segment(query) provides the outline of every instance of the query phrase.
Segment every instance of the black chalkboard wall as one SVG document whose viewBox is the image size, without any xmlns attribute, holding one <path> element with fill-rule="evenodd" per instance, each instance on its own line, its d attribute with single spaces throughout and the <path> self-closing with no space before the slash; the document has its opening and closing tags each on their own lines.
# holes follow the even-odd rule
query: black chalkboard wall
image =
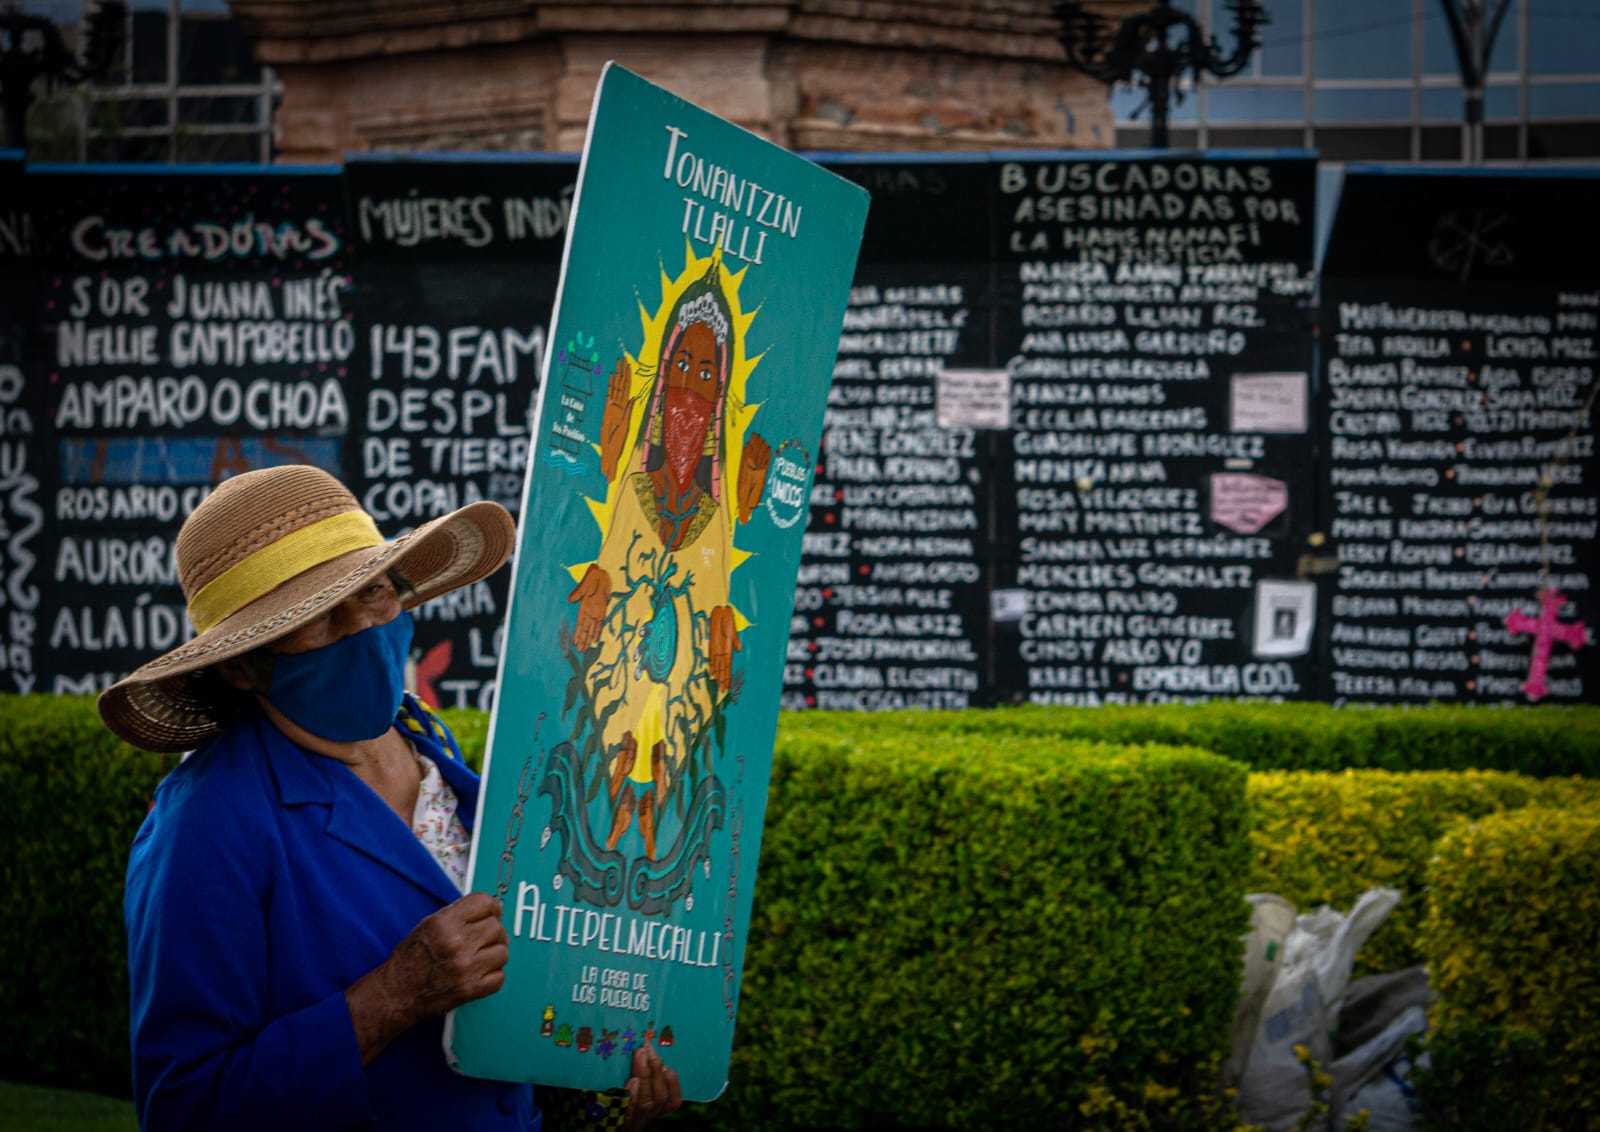
<svg viewBox="0 0 1600 1132">
<path fill-rule="evenodd" d="M 1075 703 L 1140 702 L 1197 697 L 1287 697 L 1309 693 L 1309 591 L 1297 605 L 1296 562 L 1313 519 L 1314 485 L 1305 452 L 1309 438 L 1314 162 L 1308 157 L 1017 158 L 992 167 L 998 226 L 996 345 L 1012 378 L 1013 426 L 1003 447 L 995 513 L 1001 587 L 1014 588 L 1013 617 L 997 628 L 996 692 L 1016 698 Z"/>
<path fill-rule="evenodd" d="M 784 702 L 791 707 L 851 708 L 964 707 L 992 699 L 992 649 L 988 631 L 988 593 L 993 583 L 992 516 L 995 466 L 993 437 L 969 427 L 941 427 L 935 416 L 938 384 L 946 370 L 990 367 L 993 357 L 992 218 L 988 205 L 989 164 L 946 160 L 923 163 L 834 162 L 834 171 L 869 188 L 873 201 L 842 334 L 813 494 L 784 683 Z"/>
<path fill-rule="evenodd" d="M 360 406 L 360 457 L 346 469 L 358 495 L 384 531 L 415 525 L 477 499 L 495 500 L 518 513 L 529 445 L 528 419 L 543 363 L 576 171 L 572 159 L 450 162 L 351 158 L 346 169 L 356 281 L 351 303 L 360 332 L 354 359 L 352 397 Z M 415 643 L 415 690 L 436 705 L 488 708 L 492 697 L 510 571 L 418 608 Z"/>
<path fill-rule="evenodd" d="M 1545 581 L 1567 596 L 1554 621 L 1592 623 L 1600 492 L 1590 430 L 1600 307 L 1595 228 L 1579 224 L 1594 177 L 1422 176 L 1359 170 L 1346 178 L 1314 307 L 1315 160 L 1300 154 L 1055 154 L 820 159 L 874 195 L 820 450 L 783 688 L 788 708 L 966 707 L 1023 701 L 1094 704 L 1231 697 L 1525 703 L 1531 635 L 1512 636 L 1501 620 L 1514 610 L 1534 615 Z M 287 461 L 311 461 L 342 475 L 390 535 L 478 497 L 517 507 L 528 454 L 527 413 L 547 354 L 566 383 L 593 380 L 582 344 L 546 340 L 577 163 L 572 158 L 354 158 L 342 169 L 21 167 L 0 154 L 0 637 L 7 690 L 94 691 L 187 632 L 170 553 L 177 526 L 220 475 Z M 415 686 L 439 705 L 489 706 L 508 574 L 429 606 L 417 628 Z M 1545 686 L 1550 701 L 1596 700 L 1600 650 L 1555 644 Z M 1543 521 L 1535 488 L 1551 478 Z"/>
<path fill-rule="evenodd" d="M 34 239 L 31 217 L 23 202 L 23 169 L 20 154 L 0 153 L 0 691 L 24 693 L 39 689 L 36 665 L 40 587 L 39 554 L 45 522 L 39 488 L 45 460 L 41 441 L 40 383 L 30 379 L 29 353 L 35 288 L 33 268 Z"/>
<path fill-rule="evenodd" d="M 43 392 L 46 524 L 39 626 L 44 687 L 63 692 L 95 690 L 184 637 L 187 624 L 171 546 L 184 517 L 222 476 L 257 466 L 298 460 L 343 473 L 358 409 L 352 399 L 355 329 L 348 310 L 349 260 L 338 170 L 286 172 L 128 167 L 98 172 L 66 167 L 35 170 L 28 176 L 41 278 L 37 314 L 40 336 L 30 364 L 30 383 Z"/>
<path fill-rule="evenodd" d="M 1338 566 L 1320 588 L 1326 632 L 1319 642 L 1324 697 L 1365 702 L 1524 702 L 1537 626 L 1511 633 L 1508 614 L 1541 620 L 1541 592 L 1558 590 L 1544 628 L 1582 641 L 1572 623 L 1598 624 L 1592 582 L 1600 565 L 1600 470 L 1593 447 L 1595 392 L 1600 366 L 1600 230 L 1588 219 L 1600 181 L 1594 176 L 1424 175 L 1354 169 L 1347 175 L 1324 267 L 1321 316 L 1324 371 L 1319 408 L 1323 505 Z M 1544 690 L 1548 703 L 1594 701 L 1600 665 L 1596 648 L 1551 647 Z"/>
</svg>

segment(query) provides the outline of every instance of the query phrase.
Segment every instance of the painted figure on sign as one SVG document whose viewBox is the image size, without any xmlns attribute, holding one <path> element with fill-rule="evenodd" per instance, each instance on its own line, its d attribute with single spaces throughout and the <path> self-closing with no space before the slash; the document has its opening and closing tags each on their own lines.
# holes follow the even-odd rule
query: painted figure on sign
<svg viewBox="0 0 1600 1132">
<path fill-rule="evenodd" d="M 746 555 L 734 546 L 735 530 L 750 521 L 763 495 L 772 453 L 767 442 L 750 428 L 757 406 L 744 403 L 745 385 L 756 361 L 745 357 L 744 336 L 750 322 L 737 303 L 740 280 L 715 256 L 699 260 L 691 254 L 677 279 L 663 279 L 663 300 L 653 315 L 641 309 L 645 339 L 637 357 L 618 360 L 608 383 L 598 445 L 607 495 L 589 504 L 602 532 L 597 558 L 572 568 L 572 628 L 562 639 L 573 670 L 566 700 L 574 722 L 570 740 L 551 751 L 541 790 L 555 801 L 551 827 L 563 836 L 563 872 L 575 883 L 578 899 L 607 907 L 623 900 L 644 913 L 665 911 L 689 892 L 694 865 L 708 858 L 706 837 L 722 824 L 724 792 L 717 772 L 723 713 L 739 692 L 740 631 L 748 624 L 730 600 L 730 576 Z"/>
</svg>

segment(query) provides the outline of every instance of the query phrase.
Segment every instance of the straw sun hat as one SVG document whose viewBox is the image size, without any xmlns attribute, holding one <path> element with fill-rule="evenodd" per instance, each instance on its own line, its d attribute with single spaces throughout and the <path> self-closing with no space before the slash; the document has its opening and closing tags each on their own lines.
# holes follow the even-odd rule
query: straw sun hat
<svg viewBox="0 0 1600 1132">
<path fill-rule="evenodd" d="M 315 467 L 291 465 L 243 473 L 225 481 L 188 517 L 175 543 L 177 567 L 195 637 L 139 668 L 100 695 L 99 710 L 109 729 L 137 747 L 159 752 L 189 750 L 214 736 L 228 719 L 202 670 L 281 638 L 317 618 L 390 569 L 399 569 L 411 587 L 402 597 L 406 609 L 491 574 L 510 556 L 514 539 L 512 518 L 500 504 L 477 501 L 387 543 L 352 493 L 333 476 Z"/>
</svg>

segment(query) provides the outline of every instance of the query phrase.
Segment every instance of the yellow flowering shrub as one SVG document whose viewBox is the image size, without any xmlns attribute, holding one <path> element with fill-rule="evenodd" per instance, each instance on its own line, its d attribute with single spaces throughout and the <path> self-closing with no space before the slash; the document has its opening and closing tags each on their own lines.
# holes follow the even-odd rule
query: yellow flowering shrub
<svg viewBox="0 0 1600 1132">
<path fill-rule="evenodd" d="M 1429 872 L 1430 888 L 1420 942 L 1438 998 L 1431 1019 L 1437 1038 L 1447 1039 L 1455 1029 L 1487 1026 L 1541 1036 L 1547 1059 L 1545 1128 L 1600 1128 L 1600 806 L 1592 803 L 1565 809 L 1534 807 L 1496 814 L 1458 827 L 1441 841 Z"/>
<path fill-rule="evenodd" d="M 1422 962 L 1418 942 L 1429 864 L 1439 839 L 1460 822 L 1531 805 L 1566 807 L 1600 802 L 1600 779 L 1540 779 L 1496 771 L 1418 771 L 1347 770 L 1340 772 L 1256 772 L 1249 779 L 1251 863 L 1244 887 L 1251 892 L 1276 892 L 1305 911 L 1324 904 L 1347 910 L 1365 890 L 1378 886 L 1398 887 L 1403 899 L 1356 956 L 1360 972 L 1392 970 Z"/>
</svg>

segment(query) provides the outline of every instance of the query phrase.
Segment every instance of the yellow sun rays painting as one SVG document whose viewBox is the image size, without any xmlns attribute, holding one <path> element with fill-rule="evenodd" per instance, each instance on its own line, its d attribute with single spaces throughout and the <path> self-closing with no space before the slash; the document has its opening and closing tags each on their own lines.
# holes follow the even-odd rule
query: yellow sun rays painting
<svg viewBox="0 0 1600 1132">
<path fill-rule="evenodd" d="M 661 270 L 659 281 L 661 299 L 653 313 L 641 301 L 639 315 L 643 336 L 637 355 L 627 354 L 632 376 L 629 394 L 630 403 L 638 404 L 648 392 L 659 364 L 668 318 L 688 288 L 714 266 L 720 276 L 735 322 L 732 369 L 728 399 L 728 458 L 725 468 L 727 495 L 733 498 L 745 434 L 761 406 L 746 399 L 746 392 L 751 376 L 762 356 L 747 357 L 745 349 L 748 332 L 760 311 L 744 312 L 740 304 L 739 287 L 750 268 L 730 272 L 718 251 L 704 257 L 696 257 L 692 245 L 685 244 L 683 268 L 675 278 Z M 608 530 L 617 501 L 617 485 L 610 482 L 604 499 L 588 499 L 589 508 L 600 531 Z M 731 545 L 726 548 L 730 570 L 738 568 L 750 554 Z M 574 582 L 578 581 L 590 563 L 586 561 L 567 566 Z M 637 436 L 629 436 L 621 453 L 625 465 L 637 444 Z"/>
</svg>

